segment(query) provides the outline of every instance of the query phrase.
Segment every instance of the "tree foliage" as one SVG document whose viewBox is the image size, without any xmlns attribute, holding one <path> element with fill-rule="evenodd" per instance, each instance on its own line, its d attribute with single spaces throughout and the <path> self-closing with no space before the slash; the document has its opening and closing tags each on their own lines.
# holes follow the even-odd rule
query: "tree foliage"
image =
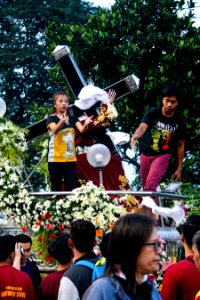
<svg viewBox="0 0 200 300">
<path fill-rule="evenodd" d="M 46 105 L 55 87 L 51 82 L 48 70 L 55 62 L 47 54 L 47 46 L 45 34 L 46 26 L 51 22 L 68 24 L 82 24 L 86 23 L 88 16 L 94 10 L 91 5 L 80 0 L 49 0 L 45 1 L 15 0 L 0 0 L 0 7 L 1 11 L 0 32 L 1 45 L 0 50 L 0 67 L 1 71 L 0 78 L 0 91 L 1 97 L 7 102 L 7 115 L 16 123 L 22 125 L 26 125 L 34 121 L 32 113 L 34 107 L 39 108 Z"/>
<path fill-rule="evenodd" d="M 145 110 L 152 106 L 160 105 L 160 93 L 165 85 L 172 84 L 179 86 L 183 93 L 182 102 L 178 105 L 186 118 L 188 129 L 188 140 L 186 145 L 187 155 L 186 166 L 183 177 L 194 182 L 199 182 L 198 170 L 200 166 L 199 155 L 199 147 L 200 143 L 199 136 L 200 131 L 199 118 L 199 108 L 200 92 L 198 75 L 200 71 L 199 62 L 200 53 L 199 43 L 200 39 L 199 28 L 195 27 L 192 21 L 193 13 L 190 9 L 185 10 L 186 1 L 182 0 L 145 0 L 117 0 L 110 10 L 98 9 L 96 14 L 91 16 L 85 26 L 57 24 L 53 23 L 49 25 L 47 35 L 50 53 L 58 43 L 67 44 L 70 48 L 86 80 L 92 78 L 95 84 L 100 87 L 105 87 L 133 73 L 140 78 L 140 89 L 135 93 L 121 100 L 116 103 L 120 115 L 114 124 L 115 128 L 128 132 L 134 132 Z M 59 77 L 57 66 L 51 74 L 56 83 Z M 190 0 L 190 8 L 194 7 L 194 2 Z M 58 34 L 54 36 L 55 29 Z M 169 168 L 171 175 L 173 170 Z M 171 164 L 172 168 L 177 166 Z"/>
</svg>

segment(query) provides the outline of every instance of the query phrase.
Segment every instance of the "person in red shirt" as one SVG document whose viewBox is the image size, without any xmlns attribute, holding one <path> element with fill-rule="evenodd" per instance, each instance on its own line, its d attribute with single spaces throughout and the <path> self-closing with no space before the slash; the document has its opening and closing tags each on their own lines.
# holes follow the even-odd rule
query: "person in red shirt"
<svg viewBox="0 0 200 300">
<path fill-rule="evenodd" d="M 10 235 L 5 235 L 0 237 L 0 299 L 8 300 L 17 299 L 34 300 L 34 292 L 32 283 L 30 277 L 25 273 L 17 269 L 12 266 L 15 256 L 15 250 L 16 240 L 14 236 Z"/>
<path fill-rule="evenodd" d="M 182 238 L 182 243 L 185 253 L 185 258 L 177 263 L 169 266 L 165 272 L 161 291 L 161 295 L 163 300 L 174 300 L 178 299 L 185 300 L 194 300 L 196 295 L 200 289 L 200 273 L 196 267 L 193 258 L 192 244 L 192 240 L 194 235 L 200 228 L 200 216 L 196 215 L 190 215 L 186 221 L 183 225 Z"/>
<path fill-rule="evenodd" d="M 63 234 L 51 242 L 48 247 L 48 254 L 58 261 L 57 271 L 51 274 L 44 278 L 43 279 L 40 285 L 38 295 L 38 300 L 57 300 L 58 296 L 58 292 L 61 278 L 62 278 L 65 272 L 69 267 L 72 263 L 72 251 L 69 247 L 68 244 L 69 234 Z"/>
</svg>

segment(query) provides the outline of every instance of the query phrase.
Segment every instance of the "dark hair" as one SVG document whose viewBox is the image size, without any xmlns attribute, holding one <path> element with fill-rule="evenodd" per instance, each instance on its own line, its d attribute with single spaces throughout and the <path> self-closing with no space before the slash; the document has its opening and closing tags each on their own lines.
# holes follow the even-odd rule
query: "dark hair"
<svg viewBox="0 0 200 300">
<path fill-rule="evenodd" d="M 3 235 L 5 236 L 0 236 L 0 262 L 2 262 L 6 261 L 9 255 L 13 252 L 15 252 L 15 248 L 16 240 L 14 236 L 10 235 Z"/>
<path fill-rule="evenodd" d="M 66 264 L 70 262 L 72 258 L 72 251 L 69 247 L 68 244 L 69 234 L 64 234 L 54 239 L 56 240 L 51 241 L 48 247 L 48 253 L 61 264 Z"/>
<path fill-rule="evenodd" d="M 180 89 L 175 86 L 171 85 L 166 87 L 162 90 L 162 98 L 165 97 L 175 96 L 177 99 L 177 101 L 180 101 L 182 94 L 181 96 L 181 92 Z"/>
<path fill-rule="evenodd" d="M 111 234 L 111 232 L 104 234 L 102 237 L 101 241 L 99 245 L 101 253 L 103 257 L 107 258 L 109 246 Z"/>
<path fill-rule="evenodd" d="M 192 240 L 195 233 L 199 230 L 200 230 L 200 216 L 198 215 L 191 215 L 189 216 L 188 216 L 186 221 L 183 225 L 183 229 L 182 230 L 185 241 L 190 248 L 192 247 Z"/>
<path fill-rule="evenodd" d="M 30 243 L 32 246 L 32 241 L 31 237 L 25 234 L 19 234 L 17 235 L 16 236 L 16 241 L 20 243 Z"/>
<path fill-rule="evenodd" d="M 119 265 L 122 271 L 125 275 L 127 279 L 129 292 L 132 294 L 135 292 L 136 282 L 136 264 L 144 243 L 148 240 L 152 233 L 153 229 L 155 225 L 155 221 L 147 215 L 139 214 L 129 214 L 124 216 L 117 221 L 114 226 L 111 234 L 110 245 L 107 258 L 108 264 L 108 268 L 106 274 L 115 273 Z"/>
<path fill-rule="evenodd" d="M 67 93 L 63 91 L 57 91 L 53 96 L 53 113 L 57 112 L 56 111 L 55 106 L 57 99 L 58 95 L 63 95 L 67 96 L 69 102 L 69 97 Z"/>
<path fill-rule="evenodd" d="M 94 224 L 87 220 L 79 219 L 72 222 L 70 230 L 70 236 L 76 249 L 80 252 L 83 253 L 87 253 L 93 250 L 96 233 L 96 230 Z"/>
<path fill-rule="evenodd" d="M 196 246 L 198 250 L 199 254 L 200 252 L 200 230 L 198 231 L 197 231 L 193 237 L 192 242 L 193 240 L 193 242 Z"/>
</svg>

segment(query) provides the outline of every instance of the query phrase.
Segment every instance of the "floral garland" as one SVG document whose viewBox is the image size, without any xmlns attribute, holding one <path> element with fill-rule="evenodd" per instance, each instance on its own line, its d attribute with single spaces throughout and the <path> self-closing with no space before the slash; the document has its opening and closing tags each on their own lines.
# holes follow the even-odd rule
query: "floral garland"
<svg viewBox="0 0 200 300">
<path fill-rule="evenodd" d="M 25 139 L 25 135 L 27 131 L 22 129 L 15 125 L 10 121 L 2 119 L 0 121 L 0 186 L 0 211 L 6 215 L 8 219 L 14 219 L 20 216 L 20 222 L 26 214 L 27 208 L 30 204 L 30 198 L 27 191 L 24 187 L 23 182 L 23 160 L 26 154 L 27 148 L 27 144 Z M 29 219 L 29 216 L 24 217 Z"/>
</svg>

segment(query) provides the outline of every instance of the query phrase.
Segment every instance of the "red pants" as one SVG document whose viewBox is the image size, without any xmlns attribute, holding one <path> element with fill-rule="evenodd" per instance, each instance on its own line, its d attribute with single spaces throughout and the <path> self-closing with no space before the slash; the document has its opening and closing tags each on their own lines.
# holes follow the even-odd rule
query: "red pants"
<svg viewBox="0 0 200 300">
<path fill-rule="evenodd" d="M 156 191 L 157 188 L 160 183 L 161 180 L 167 169 L 171 155 L 172 154 L 165 154 L 157 156 L 147 156 L 143 154 L 141 154 L 140 159 L 140 171 L 142 179 L 142 186 L 144 191 Z"/>
</svg>

